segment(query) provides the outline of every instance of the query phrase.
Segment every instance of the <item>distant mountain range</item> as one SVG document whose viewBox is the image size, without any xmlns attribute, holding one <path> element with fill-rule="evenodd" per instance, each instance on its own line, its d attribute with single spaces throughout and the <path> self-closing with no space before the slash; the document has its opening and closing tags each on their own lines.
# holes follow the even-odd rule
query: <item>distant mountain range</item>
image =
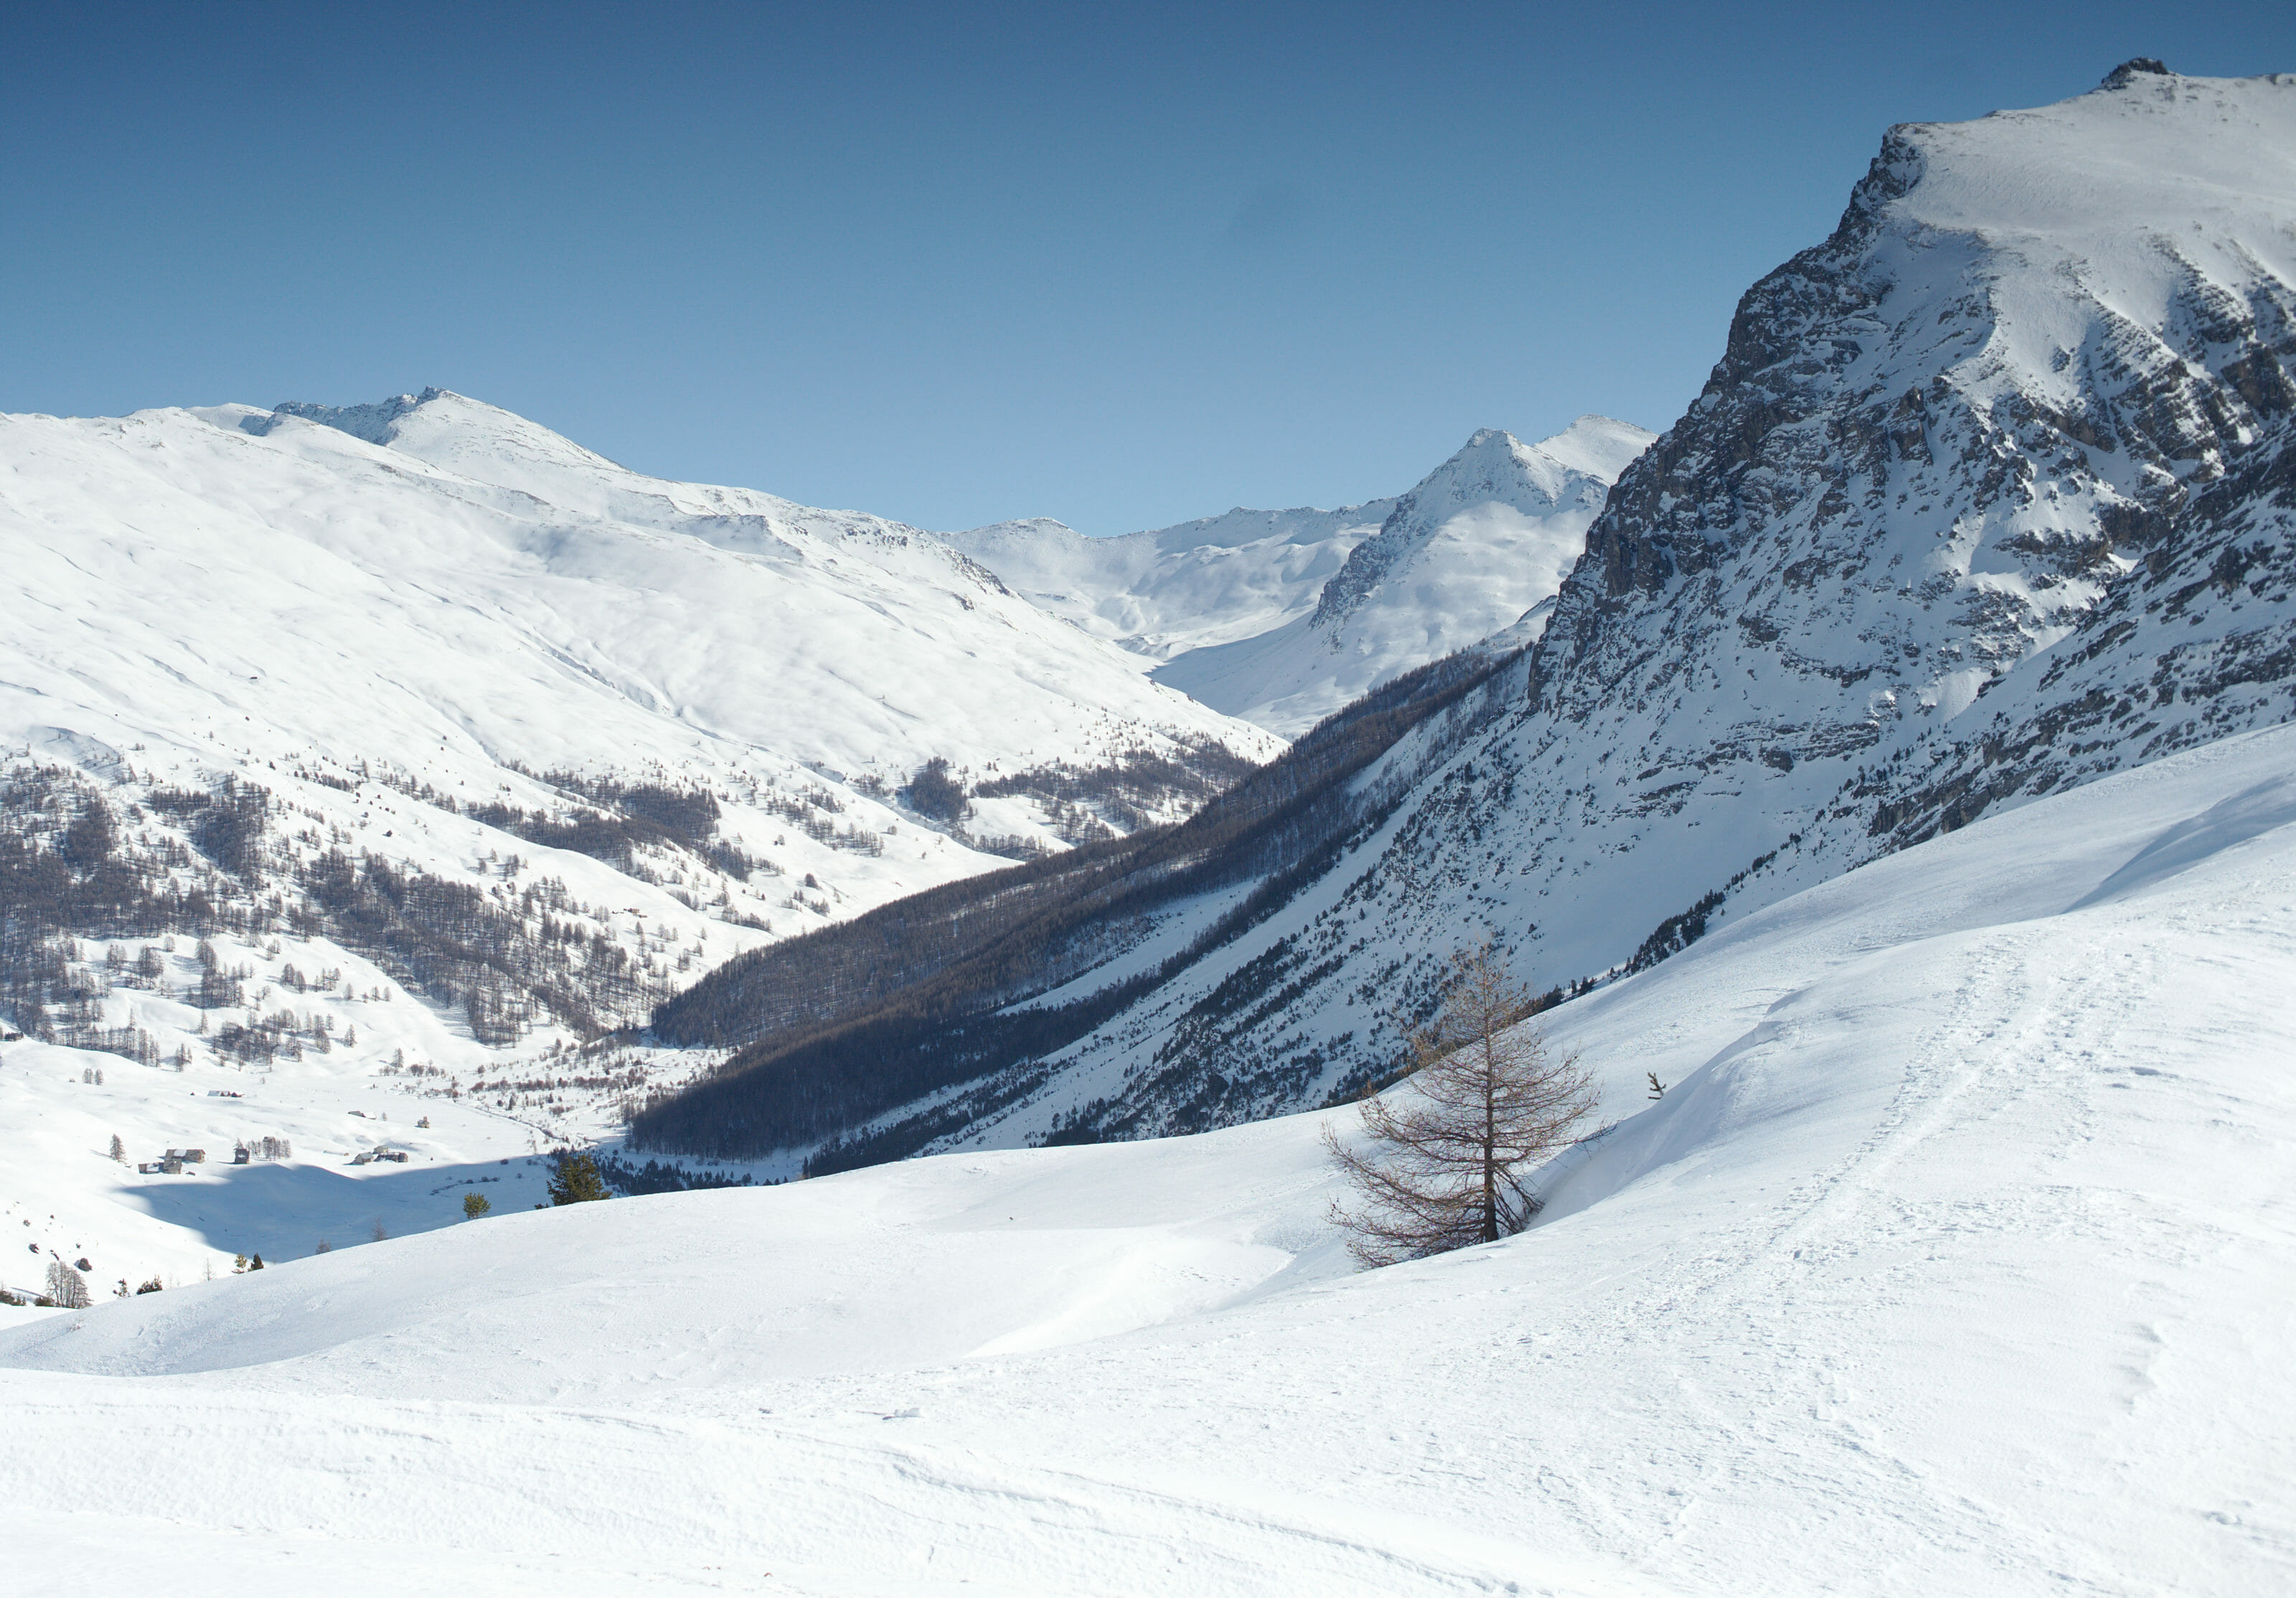
<svg viewBox="0 0 2296 1598">
<path fill-rule="evenodd" d="M 1118 538 L 1089 539 L 1050 520 L 1003 523 L 947 538 L 1035 602 L 1091 632 L 1160 661 L 1153 676 L 1217 709 L 1293 737 L 1369 690 L 1410 669 L 1504 632 L 1555 593 L 1612 480 L 1655 436 L 1630 424 L 1587 415 L 1558 436 L 1527 447 L 1505 432 L 1486 429 L 1406 495 L 1337 510 L 1245 511 Z M 1513 643 L 1537 635 L 1534 621 Z"/>
<path fill-rule="evenodd" d="M 1447 953 L 1480 938 L 1556 997 L 1644 969 L 1735 916 L 1988 811 L 2296 713 L 2289 442 L 2296 401 L 2296 78 L 2190 79 L 2139 61 L 2062 105 L 1890 132 L 1834 233 L 1748 290 L 1703 393 L 1662 438 L 1594 416 L 1536 446 L 1488 430 L 1397 499 L 1329 511 L 1250 512 L 1098 542 L 1044 521 L 941 535 L 751 491 L 651 479 L 496 407 L 438 389 L 349 408 L 302 404 L 0 419 L 0 1013 L 28 1031 L 143 1054 L 195 1046 L 193 1010 L 127 1001 L 107 985 L 96 939 L 304 939 L 314 968 L 354 955 L 433 1003 L 473 1053 L 652 1027 L 616 1086 L 652 1146 L 825 1168 L 931 1148 L 1123 1136 L 1215 1126 L 1324 1102 L 1380 1079 Z M 212 963 L 198 979 L 248 1052 L 277 1020 Z"/>
</svg>

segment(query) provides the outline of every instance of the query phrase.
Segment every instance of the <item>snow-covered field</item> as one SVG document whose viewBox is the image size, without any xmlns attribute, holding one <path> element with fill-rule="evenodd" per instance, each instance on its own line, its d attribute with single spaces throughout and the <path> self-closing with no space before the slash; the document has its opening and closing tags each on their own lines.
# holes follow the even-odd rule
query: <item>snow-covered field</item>
<svg viewBox="0 0 2296 1598">
<path fill-rule="evenodd" d="M 1776 904 L 1552 1018 L 1600 1074 L 1616 1127 L 1551 1168 L 1543 1224 L 1510 1242 L 1374 1274 L 1350 1274 L 1323 1215 L 1331 1191 L 1311 1115 L 1170 1142 L 943 1157 L 764 1191 L 685 1194 L 496 1217 L 67 1315 L 28 1312 L 0 1340 L 0 1488 L 20 1590 L 76 1594 L 162 1582 L 170 1591 L 745 1591 L 824 1594 L 2266 1594 L 2296 1581 L 2296 1341 L 2284 1314 L 2296 1268 L 2288 1150 L 2296 1124 L 2296 730 L 2236 737 L 1998 815 Z M 64 1055 L 12 1046 L 0 1077 L 70 1071 Z M 102 1160 L 51 1139 L 39 1160 Z"/>
<path fill-rule="evenodd" d="M 340 974 L 329 989 L 298 993 L 265 987 L 265 1009 L 290 1003 L 298 1015 L 331 1020 L 330 1047 L 243 1065 L 203 1048 L 199 1010 L 157 993 L 115 988 L 109 1004 L 161 1041 L 161 1064 L 144 1067 L 123 1056 L 22 1039 L 0 1045 L 0 1127 L 6 1127 L 7 1157 L 0 1161 L 0 1288 L 37 1294 L 49 1260 L 87 1261 L 91 1290 L 99 1295 L 157 1278 L 170 1288 L 227 1272 L 235 1253 L 279 1260 L 369 1242 L 377 1225 L 392 1237 L 460 1222 L 463 1195 L 475 1187 L 497 1209 L 528 1207 L 543 1197 L 539 1152 L 614 1130 L 618 1091 L 592 1085 L 652 1061 L 611 1046 L 584 1053 L 557 1039 L 537 1047 L 488 1052 L 361 957 L 316 940 L 283 940 L 278 955 L 225 938 L 217 946 L 224 960 L 275 978 L 288 966 Z M 207 1158 L 174 1174 L 139 1172 L 171 1149 L 202 1149 Z M 292 1157 L 233 1165 L 236 1147 L 259 1150 L 265 1138 L 284 1140 Z M 186 984 L 197 975 L 189 940 L 177 939 L 169 975 Z M 373 1158 L 379 1149 L 406 1153 L 406 1161 Z M 112 1137 L 123 1144 L 124 1161 L 108 1157 Z"/>
</svg>

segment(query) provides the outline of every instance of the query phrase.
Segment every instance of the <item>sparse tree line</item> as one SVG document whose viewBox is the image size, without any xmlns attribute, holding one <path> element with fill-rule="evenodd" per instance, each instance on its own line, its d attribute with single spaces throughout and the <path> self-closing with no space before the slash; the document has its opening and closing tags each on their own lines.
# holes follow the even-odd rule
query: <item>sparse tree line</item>
<svg viewBox="0 0 2296 1598">
<path fill-rule="evenodd" d="M 206 1011 L 243 1008 L 251 970 L 221 962 L 207 939 L 224 933 L 253 941 L 273 931 L 331 938 L 367 955 L 425 997 L 463 1007 L 483 1042 L 512 1043 L 538 1015 L 551 1014 L 586 1036 L 598 1036 L 645 1010 L 668 989 L 611 937 L 573 922 L 563 884 L 554 880 L 495 893 L 334 848 L 310 856 L 266 847 L 266 791 L 227 779 L 212 793 L 155 787 L 119 812 L 103 792 L 69 770 L 17 768 L 0 788 L 0 1005 L 23 1031 L 47 1040 L 106 1049 L 157 1063 L 149 1035 L 101 1025 L 111 979 L 155 985 L 165 972 L 160 955 L 146 947 L 130 971 L 120 955 L 107 949 L 103 972 L 77 960 L 76 936 L 155 940 L 181 934 L 202 938 L 199 982 L 181 997 Z M 329 1023 L 280 1012 L 225 1025 L 214 1041 L 224 1053 L 251 1061 L 333 1045 Z M 192 859 L 166 834 L 152 841 L 134 828 L 153 818 L 184 825 L 206 858 Z M 289 981 L 328 989 L 327 972 L 313 982 L 298 971 Z"/>
<path fill-rule="evenodd" d="M 101 1019 L 109 986 L 158 987 L 166 965 L 149 947 L 129 966 L 111 948 L 102 975 L 75 968 L 74 936 L 153 939 L 171 935 L 258 938 L 273 930 L 332 938 L 371 958 L 425 998 L 461 1008 L 481 1042 L 505 1045 L 545 1016 L 594 1037 L 644 1015 L 670 987 L 669 966 L 637 959 L 604 929 L 573 918 L 609 914 L 575 904 L 557 880 L 487 890 L 332 845 L 312 828 L 287 839 L 270 825 L 288 812 L 265 788 L 228 776 L 210 791 L 163 785 L 104 791 L 65 768 L 16 767 L 0 780 L 0 1008 L 25 1031 L 47 1040 L 111 1050 L 157 1063 L 156 1044 L 133 1028 L 103 1028 Z M 299 775 L 348 793 L 373 781 L 449 813 L 467 814 L 554 846 L 575 848 L 649 880 L 637 852 L 651 848 L 689 849 L 729 875 L 745 876 L 761 865 L 717 833 L 718 800 L 705 790 L 551 772 L 539 778 L 567 794 L 574 814 L 558 816 L 462 802 L 402 773 L 360 766 L 356 776 L 304 768 Z M 279 1011 L 222 1024 L 213 1045 L 234 1058 L 265 1061 L 332 1045 L 323 1027 Z M 208 959 L 186 1000 L 210 1012 L 244 1008 L 251 970 Z M 279 980 L 294 991 L 330 990 L 329 975 L 290 970 Z M 844 838 L 840 846 L 869 849 L 870 840 Z M 689 969 L 692 955 L 679 949 L 676 970 Z"/>
<path fill-rule="evenodd" d="M 1013 773 L 990 772 L 968 783 L 946 758 L 932 757 L 900 789 L 898 797 L 918 814 L 949 830 L 957 840 L 981 851 L 1027 859 L 1049 852 L 1044 846 L 1018 836 L 973 834 L 964 829 L 976 799 L 1021 797 L 1036 799 L 1046 810 L 1054 834 L 1074 847 L 1169 823 L 1177 814 L 1191 813 L 1238 783 L 1255 766 L 1208 735 L 1179 742 L 1173 756 L 1142 746 L 1122 751 L 1113 760 L 1091 767 L 1059 761 Z"/>
</svg>

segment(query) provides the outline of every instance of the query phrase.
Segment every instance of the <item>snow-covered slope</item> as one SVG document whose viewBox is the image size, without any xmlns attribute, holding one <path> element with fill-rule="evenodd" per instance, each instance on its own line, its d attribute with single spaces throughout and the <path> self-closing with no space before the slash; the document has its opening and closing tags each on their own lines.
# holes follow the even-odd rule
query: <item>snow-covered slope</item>
<svg viewBox="0 0 2296 1598">
<path fill-rule="evenodd" d="M 194 1018 L 105 999 L 86 963 L 209 934 L 349 940 L 427 997 L 468 1011 L 472 1041 L 501 1044 L 535 1024 L 642 1025 L 652 1002 L 726 955 L 1003 863 L 981 848 L 1050 847 L 1111 823 L 1016 790 L 960 818 L 920 816 L 895 796 L 928 759 L 971 769 L 1088 771 L 1147 755 L 1178 763 L 1267 758 L 1281 742 L 1142 679 L 1134 659 L 1037 610 L 932 537 L 860 513 L 814 511 L 754 491 L 660 481 L 625 470 L 520 417 L 436 389 L 371 406 L 158 410 L 115 420 L 0 417 L 0 561 L 8 599 L 0 640 L 0 854 L 1 909 L 109 946 L 12 941 L 0 952 L 0 1012 L 75 1010 L 74 1036 L 144 1027 L 145 1053 L 185 1047 Z M 1136 791 L 1118 825 L 1185 815 L 1193 797 Z M 308 970 L 340 963 L 340 941 L 287 956 Z"/>
<path fill-rule="evenodd" d="M 1894 128 L 1833 234 L 1750 289 L 1702 397 L 1619 479 L 1529 658 L 1440 720 L 1419 726 L 1355 781 L 1356 813 L 1317 833 L 1323 854 L 1268 876 L 1240 917 L 1233 897 L 1165 914 L 1152 934 L 1110 925 L 1105 967 L 1029 1002 L 1091 1020 L 1089 1028 L 967 1091 L 996 1110 L 930 1147 L 1201 1129 L 1323 1102 L 1392 1069 L 1396 1013 L 1426 1002 L 1431 973 L 1455 947 L 1487 937 L 1540 989 L 1654 962 L 1769 901 L 1993 810 L 2296 711 L 2296 77 L 2187 79 L 2137 64 L 2065 103 L 1959 125 Z"/>
<path fill-rule="evenodd" d="M 335 1592 L 760 1590 L 812 1594 L 1814 1594 L 1846 1592 L 2243 1595 L 2282 1587 L 2296 1529 L 2296 1356 L 2284 1308 L 2296 1270 L 2284 1151 L 2295 1133 L 2296 732 L 2234 737 L 1978 823 L 1743 917 L 1663 965 L 1562 1007 L 1550 1028 L 1595 1068 L 1616 1127 L 1548 1168 L 1542 1223 L 1507 1242 L 1352 1275 L 1324 1218 L 1332 1180 L 1316 1137 L 1346 1110 L 1159 1143 L 939 1157 L 761 1192 L 693 1193 L 493 1217 L 68 1315 L 1 1308 L 0 1414 L 0 1500 L 10 1504 L 11 1572 L 30 1590 L 74 1595 L 152 1581 L 196 1595 L 297 1585 Z M 8 1045 L 0 1077 L 54 1071 L 57 1051 Z"/>
<path fill-rule="evenodd" d="M 1095 763 L 1131 742 L 1184 734 L 1252 738 L 1176 694 L 1141 683 L 1125 656 L 1054 622 L 937 540 L 873 516 L 809 509 L 750 490 L 665 482 L 625 471 L 521 418 L 454 394 L 397 402 L 380 444 L 298 414 L 233 406 L 91 421 L 23 416 L 0 421 L 12 596 L 9 723 L 71 725 L 112 742 L 152 730 L 121 718 L 120 706 L 146 702 L 163 725 L 234 716 L 269 741 L 419 767 L 441 742 L 539 766 L 601 758 L 676 759 L 718 745 L 765 750 L 792 762 L 902 779 L 935 753 L 961 765 L 1054 758 Z"/>
<path fill-rule="evenodd" d="M 1002 523 L 942 537 L 1032 602 L 1152 662 L 1259 635 L 1312 611 L 1325 582 L 1338 573 L 1354 546 L 1375 534 L 1397 502 L 1379 500 L 1336 510 L 1299 509 L 1270 512 L 1241 509 L 1162 529 L 1112 537 L 1089 537 L 1048 518 Z"/>
<path fill-rule="evenodd" d="M 1394 504 L 1374 536 L 1357 544 L 1320 593 L 1313 611 L 1257 636 L 1193 651 L 1158 668 L 1155 678 L 1217 708 L 1292 736 L 1401 672 L 1501 634 L 1509 646 L 1533 641 L 1544 621 L 1538 608 L 1554 598 L 1612 482 L 1654 436 L 1630 424 L 1590 414 L 1555 437 L 1528 446 L 1494 429 L 1479 432 L 1454 456 Z"/>
</svg>

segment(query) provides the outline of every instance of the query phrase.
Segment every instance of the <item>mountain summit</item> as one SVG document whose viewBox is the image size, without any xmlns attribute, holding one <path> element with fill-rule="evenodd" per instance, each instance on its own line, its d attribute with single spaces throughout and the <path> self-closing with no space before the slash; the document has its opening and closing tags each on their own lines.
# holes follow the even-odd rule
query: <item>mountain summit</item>
<svg viewBox="0 0 2296 1598">
<path fill-rule="evenodd" d="M 1357 544 L 1319 593 L 1314 611 L 1256 638 L 1192 652 L 1159 668 L 1155 677 L 1216 708 L 1292 736 L 1401 672 L 1482 641 L 1521 620 L 1529 624 L 1509 642 L 1529 642 L 1539 622 L 1529 613 L 1553 597 L 1616 476 L 1655 436 L 1631 424 L 1588 414 L 1553 438 L 1528 446 L 1500 430 L 1480 430 L 1461 449 L 1393 504 L 1375 534 Z"/>
<path fill-rule="evenodd" d="M 1160 661 L 1153 676 L 1218 709 L 1292 737 L 1371 688 L 1510 627 L 1553 596 L 1611 482 L 1655 435 L 1606 417 L 1583 416 L 1562 433 L 1529 446 L 1498 430 L 1483 430 L 1406 496 L 1335 510 L 1244 511 L 1120 538 L 1089 539 L 1054 521 L 1009 522 L 948 537 L 1021 594 L 1092 632 Z M 1536 636 L 1536 622 L 1507 638 L 1514 645 Z"/>
</svg>

